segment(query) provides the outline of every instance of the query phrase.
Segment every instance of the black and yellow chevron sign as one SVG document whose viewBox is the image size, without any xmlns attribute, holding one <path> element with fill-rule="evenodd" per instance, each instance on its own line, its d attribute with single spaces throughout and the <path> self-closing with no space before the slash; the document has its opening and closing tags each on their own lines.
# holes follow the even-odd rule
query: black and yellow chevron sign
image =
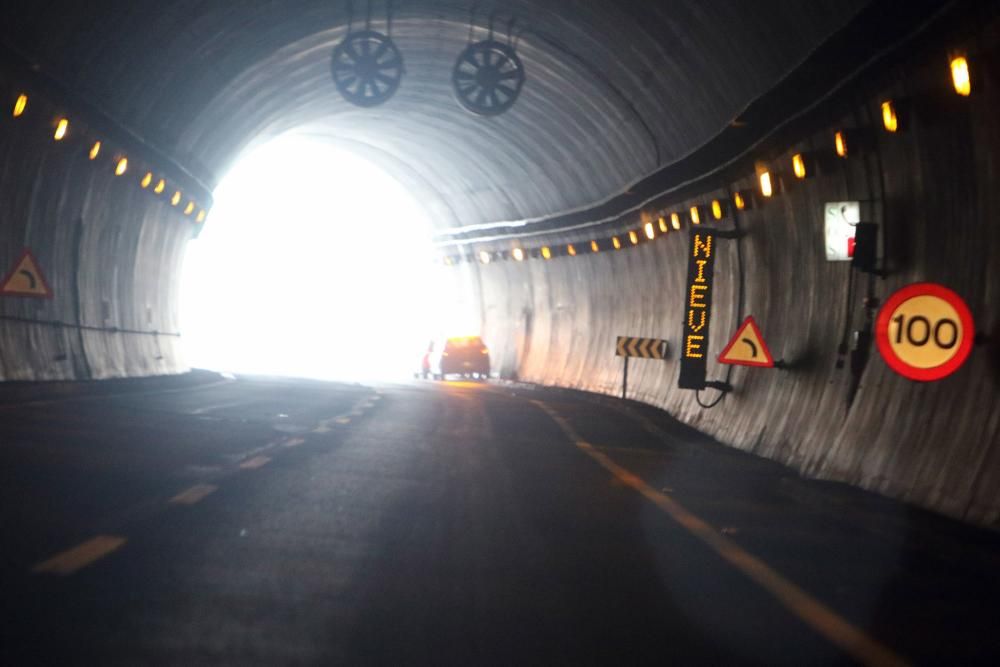
<svg viewBox="0 0 1000 667">
<path fill-rule="evenodd" d="M 625 337 L 619 336 L 617 339 L 616 356 L 645 358 L 654 359 L 666 359 L 667 351 L 667 341 L 659 339 L 634 337 Z"/>
</svg>

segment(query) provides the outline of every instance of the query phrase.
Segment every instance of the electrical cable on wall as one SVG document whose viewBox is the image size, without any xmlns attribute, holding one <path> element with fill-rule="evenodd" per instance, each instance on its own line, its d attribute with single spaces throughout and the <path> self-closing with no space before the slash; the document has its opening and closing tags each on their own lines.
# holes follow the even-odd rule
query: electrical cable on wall
<svg viewBox="0 0 1000 667">
<path fill-rule="evenodd" d="M 736 315 L 735 322 L 743 321 L 745 302 L 745 276 L 742 249 L 742 238 L 739 225 L 739 211 L 735 208 L 732 213 L 733 223 L 733 230 L 735 234 L 735 241 L 737 264 L 738 285 L 737 292 Z M 695 390 L 696 403 L 704 409 L 714 408 L 722 402 L 726 395 L 726 391 L 720 391 L 715 400 L 709 403 L 703 403 L 700 394 L 702 390 Z M 727 364 L 725 383 L 730 384 L 734 367 Z M 727 198 L 732 201 L 732 192 L 727 189 Z"/>
</svg>

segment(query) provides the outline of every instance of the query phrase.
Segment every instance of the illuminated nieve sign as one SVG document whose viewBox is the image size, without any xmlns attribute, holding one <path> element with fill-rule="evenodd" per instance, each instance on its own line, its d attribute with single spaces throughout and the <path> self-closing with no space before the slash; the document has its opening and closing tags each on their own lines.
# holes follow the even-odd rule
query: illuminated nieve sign
<svg viewBox="0 0 1000 667">
<path fill-rule="evenodd" d="M 706 376 L 715 256 L 716 248 L 716 234 L 711 231 L 699 229 L 691 231 L 691 240 L 688 275 L 686 285 L 684 322 L 680 353 L 681 365 L 678 386 L 683 389 L 704 389 L 706 385 Z"/>
</svg>

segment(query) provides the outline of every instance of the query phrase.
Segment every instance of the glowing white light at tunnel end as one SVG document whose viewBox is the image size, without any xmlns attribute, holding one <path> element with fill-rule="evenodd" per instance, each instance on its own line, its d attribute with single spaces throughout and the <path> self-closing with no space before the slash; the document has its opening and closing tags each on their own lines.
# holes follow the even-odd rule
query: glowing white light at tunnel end
<svg viewBox="0 0 1000 667">
<path fill-rule="evenodd" d="M 194 220 L 212 219 L 187 246 L 181 298 L 181 329 L 189 365 L 213 370 L 356 381 L 412 379 L 431 340 L 480 330 L 480 317 L 467 286 L 473 283 L 465 268 L 448 267 L 432 244 L 431 223 L 421 204 L 398 183 L 370 162 L 329 144 L 293 134 L 260 145 L 241 157 L 214 193 L 210 215 L 202 208 Z M 393 216 L 373 216 L 372 203 L 395 212 Z M 460 257 L 465 263 L 478 261 L 478 251 Z"/>
</svg>

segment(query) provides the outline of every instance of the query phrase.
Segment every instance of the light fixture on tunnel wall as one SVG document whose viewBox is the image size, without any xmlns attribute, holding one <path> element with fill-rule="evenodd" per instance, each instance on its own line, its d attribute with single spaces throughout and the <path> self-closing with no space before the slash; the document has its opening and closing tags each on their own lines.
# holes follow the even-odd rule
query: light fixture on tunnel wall
<svg viewBox="0 0 1000 667">
<path fill-rule="evenodd" d="M 972 79 L 968 60 L 964 53 L 953 53 L 950 58 L 950 69 L 953 88 L 958 95 L 965 97 L 970 96 L 972 91 Z"/>
<path fill-rule="evenodd" d="M 183 212 L 185 216 L 190 216 L 194 211 L 196 206 L 194 200 L 189 200 L 189 201 L 185 208 Z"/>
<path fill-rule="evenodd" d="M 774 192 L 774 184 L 770 170 L 766 166 L 760 163 L 755 167 L 761 195 L 765 198 L 769 198 L 773 196 Z"/>
<path fill-rule="evenodd" d="M 633 246 L 639 244 L 639 237 L 637 232 L 633 230 L 628 232 L 629 239 Z"/>
<path fill-rule="evenodd" d="M 701 209 L 698 205 L 690 206 L 690 217 L 692 224 L 697 225 L 701 225 Z"/>
<path fill-rule="evenodd" d="M 483 265 L 491 263 L 492 258 L 491 254 L 484 250 L 478 253 L 479 260 Z"/>
<path fill-rule="evenodd" d="M 765 171 L 759 175 L 761 188 L 761 192 L 764 197 L 769 198 L 773 196 L 773 188 L 770 171 Z"/>
<path fill-rule="evenodd" d="M 740 192 L 736 192 L 733 196 L 733 201 L 736 209 L 741 211 L 747 208 L 747 200 L 745 196 Z"/>
<path fill-rule="evenodd" d="M 523 64 L 512 46 L 493 39 L 491 26 L 489 39 L 469 44 L 458 57 L 452 72 L 452 81 L 454 93 L 459 104 L 469 112 L 484 116 L 497 116 L 509 110 L 519 97 L 525 81 L 525 72 Z"/>
<path fill-rule="evenodd" d="M 792 158 L 792 162 L 793 172 L 796 178 L 801 180 L 807 178 L 809 175 L 809 171 L 806 158 L 802 153 L 796 153 Z"/>
<path fill-rule="evenodd" d="M 28 95 L 21 93 L 17 98 L 14 105 L 12 113 L 13 117 L 17 118 L 24 114 L 27 107 L 28 99 Z"/>
<path fill-rule="evenodd" d="M 125 174 L 128 168 L 128 161 L 127 157 L 122 156 L 118 161 L 116 165 L 115 172 L 116 176 L 121 176 Z"/>
<path fill-rule="evenodd" d="M 568 244 L 567 247 L 567 254 L 571 256 L 576 256 L 577 252 L 575 246 L 572 244 Z"/>
<path fill-rule="evenodd" d="M 523 249 L 519 247 L 515 247 L 512 252 L 512 256 L 514 260 L 519 262 L 523 261 L 525 257 Z"/>
<path fill-rule="evenodd" d="M 669 226 L 665 217 L 662 213 L 658 219 L 658 225 L 661 233 L 665 234 L 669 232 Z"/>
<path fill-rule="evenodd" d="M 592 252 L 594 253 L 598 253 L 600 249 L 600 247 L 597 240 L 592 240 L 590 244 Z"/>
<path fill-rule="evenodd" d="M 101 151 L 102 145 L 102 141 L 95 141 L 91 148 L 89 152 L 89 160 L 96 160 L 99 155 Z"/>
<path fill-rule="evenodd" d="M 179 205 L 182 197 L 182 193 L 176 190 L 170 201 L 171 205 L 175 207 Z"/>
<path fill-rule="evenodd" d="M 386 3 L 387 12 L 386 21 L 388 35 L 372 30 L 371 5 L 370 1 L 364 30 L 356 32 L 352 31 L 353 11 L 353 2 L 349 1 L 350 18 L 346 37 L 333 51 L 331 59 L 331 72 L 335 85 L 345 100 L 359 107 L 375 107 L 388 101 L 398 90 L 404 73 L 403 58 L 391 37 L 391 2 Z"/>
<path fill-rule="evenodd" d="M 715 220 L 722 220 L 725 216 L 725 206 L 720 200 L 716 199 L 711 202 L 711 209 L 712 215 Z"/>
<path fill-rule="evenodd" d="M 880 107 L 883 125 L 883 128 L 890 133 L 896 133 L 900 128 L 899 117 L 895 103 L 891 100 L 886 100 L 881 103 Z"/>
<path fill-rule="evenodd" d="M 620 250 L 622 246 L 621 241 L 618 236 L 614 236 L 613 238 L 612 236 L 612 244 L 615 250 Z"/>
<path fill-rule="evenodd" d="M 68 131 L 69 123 L 68 119 L 64 118 L 60 118 L 57 122 L 55 131 L 53 137 L 55 141 L 60 141 L 65 138 Z"/>
<path fill-rule="evenodd" d="M 838 156 L 846 159 L 848 156 L 848 152 L 849 148 L 847 134 L 843 131 L 837 131 L 834 136 L 835 151 Z"/>
<path fill-rule="evenodd" d="M 203 209 L 201 210 L 200 210 L 196 218 L 196 222 L 199 223 L 203 223 L 205 220 L 207 216 L 207 212 Z M 446 258 L 449 259 L 450 261 L 450 258 Z"/>
<path fill-rule="evenodd" d="M 547 260 L 551 259 L 552 255 L 551 250 L 548 246 L 543 246 L 541 249 L 541 255 L 543 259 Z"/>
<path fill-rule="evenodd" d="M 165 189 L 165 184 L 166 186 L 165 180 L 161 178 L 158 182 L 154 189 L 154 193 L 158 195 L 163 193 Z"/>
<path fill-rule="evenodd" d="M 680 216 L 676 211 L 671 214 L 671 223 L 674 230 L 681 230 L 681 223 Z"/>
<path fill-rule="evenodd" d="M 148 188 L 151 183 L 153 178 L 153 174 L 151 172 L 147 172 L 143 178 L 140 183 L 141 187 L 144 189 Z"/>
<path fill-rule="evenodd" d="M 647 239 L 652 240 L 655 238 L 655 230 L 654 226 L 652 222 L 647 222 L 644 226 L 644 232 Z"/>
</svg>

